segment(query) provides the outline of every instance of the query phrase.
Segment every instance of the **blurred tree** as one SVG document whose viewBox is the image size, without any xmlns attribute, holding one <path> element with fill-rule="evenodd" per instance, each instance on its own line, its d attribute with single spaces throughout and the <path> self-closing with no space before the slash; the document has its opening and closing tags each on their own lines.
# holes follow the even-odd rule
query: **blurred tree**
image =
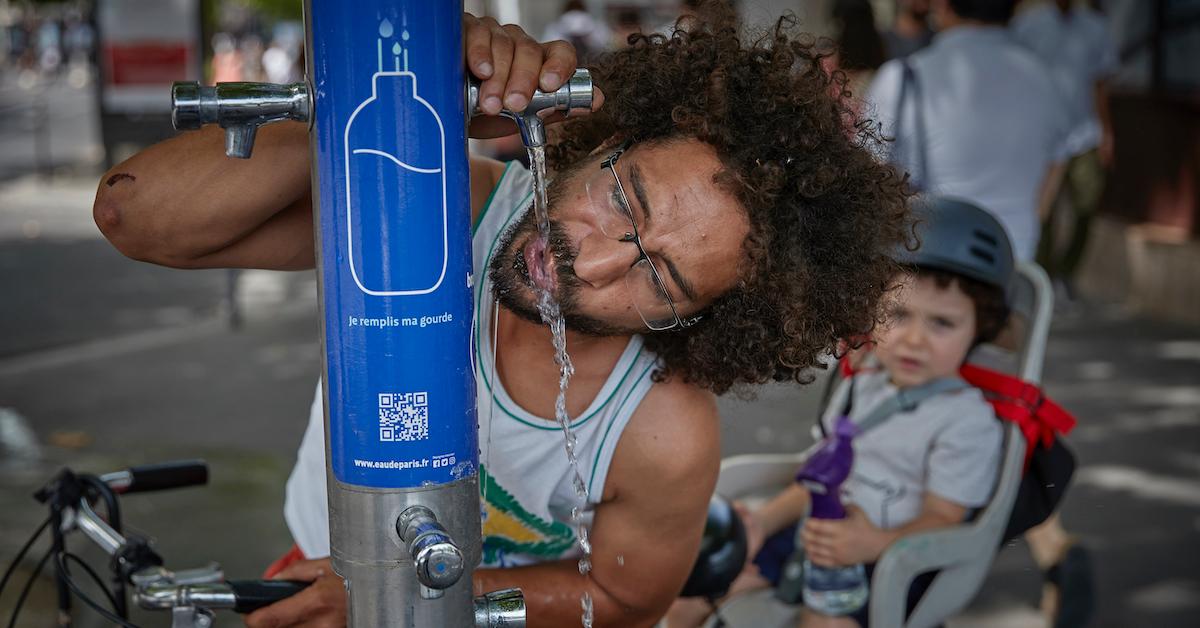
<svg viewBox="0 0 1200 628">
<path fill-rule="evenodd" d="M 298 20 L 302 19 L 303 4 L 302 0 L 239 0 L 241 3 L 257 9 L 270 17 L 282 19 L 293 19 Z"/>
</svg>

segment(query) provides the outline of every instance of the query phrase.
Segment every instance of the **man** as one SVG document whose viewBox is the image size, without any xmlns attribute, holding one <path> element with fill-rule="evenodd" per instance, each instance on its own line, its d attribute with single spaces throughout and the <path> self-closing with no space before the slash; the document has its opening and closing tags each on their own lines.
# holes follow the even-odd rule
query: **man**
<svg viewBox="0 0 1200 628">
<path fill-rule="evenodd" d="M 1091 220 L 1097 210 L 1104 187 L 1105 170 L 1113 164 L 1113 132 L 1108 110 L 1106 78 L 1116 70 L 1117 50 L 1104 16 L 1084 3 L 1055 0 L 1036 5 L 1015 16 L 1011 27 L 1014 37 L 1032 50 L 1049 70 L 1064 96 L 1073 124 L 1067 143 L 1069 158 L 1059 195 L 1063 203 L 1054 202 L 1043 225 L 1044 232 L 1038 251 L 1039 262 L 1067 288 L 1083 256 Z M 1065 246 L 1054 235 L 1055 223 L 1060 221 L 1054 212 L 1063 204 L 1071 219 Z"/>
<path fill-rule="evenodd" d="M 546 151 L 553 166 L 550 240 L 538 237 L 529 208 L 528 173 L 518 166 L 471 158 L 471 187 L 476 271 L 487 270 L 476 300 L 482 491 L 485 511 L 484 567 L 474 573 L 477 592 L 517 586 L 525 592 L 531 626 L 569 626 L 579 622 L 581 593 L 591 593 L 597 626 L 648 625 L 661 616 L 679 591 L 694 561 L 719 463 L 714 396 L 735 386 L 790 379 L 798 382 L 839 339 L 869 330 L 892 267 L 886 253 L 904 237 L 907 212 L 902 180 L 866 146 L 879 138 L 845 134 L 848 112 L 834 100 L 814 50 L 781 24 L 773 37 L 746 44 L 731 12 L 721 9 L 666 36 L 645 36 L 592 69 L 605 98 L 597 112 L 562 124 Z M 312 268 L 314 262 L 307 133 L 302 124 L 264 127 L 250 161 L 227 161 L 218 129 L 186 134 L 149 149 L 105 174 L 95 205 L 96 222 L 115 246 L 131 257 L 178 267 Z M 483 110 L 523 109 L 535 87 L 555 90 L 575 67 L 575 53 L 561 41 L 539 46 L 517 27 L 465 16 L 466 65 L 480 79 Z M 311 537 L 306 557 L 278 575 L 315 581 L 306 591 L 246 618 L 253 627 L 343 622 L 345 592 Z M 533 284 L 552 290 L 565 311 L 574 370 L 566 406 L 578 433 L 581 471 L 591 494 L 586 504 L 573 492 L 553 411 L 558 379 L 549 332 L 534 309 Z M 296 536 L 319 537 L 324 511 L 321 485 L 303 478 L 322 466 L 318 427 L 303 449 L 288 490 Z M 570 534 L 570 511 L 579 506 L 589 524 L 593 566 L 589 576 L 580 575 Z M 500 119 L 487 119 L 471 127 L 475 136 L 496 135 Z"/>
<path fill-rule="evenodd" d="M 928 46 L 934 36 L 928 24 L 929 10 L 929 0 L 895 0 L 895 17 L 892 28 L 882 34 L 888 59 L 904 58 Z"/>
<path fill-rule="evenodd" d="M 1005 26 L 1012 14 L 1016 0 L 934 0 L 933 11 L 940 29 L 931 46 L 903 60 L 892 60 L 879 69 L 867 99 L 884 123 L 884 135 L 895 138 L 890 157 L 910 172 L 919 188 L 932 194 L 962 198 L 991 211 L 1007 229 L 1019 260 L 1031 260 L 1039 238 L 1039 210 L 1046 205 L 1043 196 L 1064 154 L 1070 123 L 1058 90 L 1038 59 L 1010 36 Z"/>
</svg>

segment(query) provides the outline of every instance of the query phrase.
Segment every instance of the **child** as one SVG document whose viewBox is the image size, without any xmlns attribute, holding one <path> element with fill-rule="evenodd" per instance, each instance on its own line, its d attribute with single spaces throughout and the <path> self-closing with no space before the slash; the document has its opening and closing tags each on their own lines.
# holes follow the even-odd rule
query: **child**
<svg viewBox="0 0 1200 628">
<path fill-rule="evenodd" d="M 920 531 L 957 525 L 987 503 L 995 484 L 1002 447 L 1002 428 L 980 391 L 970 387 L 925 398 L 911 411 L 900 411 L 853 439 L 854 461 L 850 478 L 841 487 L 848 514 L 844 520 L 805 520 L 800 535 L 809 561 L 820 566 L 865 564 L 869 572 L 884 550 L 900 537 Z M 919 248 L 898 255 L 904 269 L 894 279 L 894 291 L 884 321 L 874 334 L 875 347 L 864 370 L 842 382 L 820 422 L 823 433 L 832 433 L 837 418 L 846 413 L 858 421 L 895 392 L 942 378 L 955 378 L 972 347 L 995 338 L 1007 321 L 1006 290 L 1013 271 L 1013 253 L 1003 228 L 988 212 L 962 201 L 936 198 L 917 211 Z M 806 516 L 810 494 L 797 482 L 747 516 L 748 539 L 754 562 L 734 583 L 730 594 L 778 584 L 783 564 L 793 552 L 797 524 Z M 866 606 L 850 617 L 826 617 L 805 608 L 801 626 L 867 626 Z M 668 616 L 671 628 L 696 622 L 698 606 L 680 601 Z M 932 575 L 917 579 L 909 593 L 910 611 L 932 579 Z"/>
</svg>

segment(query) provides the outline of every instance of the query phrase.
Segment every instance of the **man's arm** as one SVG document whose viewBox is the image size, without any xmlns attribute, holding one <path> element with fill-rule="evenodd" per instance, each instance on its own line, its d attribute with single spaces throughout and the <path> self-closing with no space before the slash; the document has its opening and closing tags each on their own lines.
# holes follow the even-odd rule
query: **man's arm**
<svg viewBox="0 0 1200 628">
<path fill-rule="evenodd" d="M 581 616 L 580 595 L 585 590 L 592 594 L 596 626 L 648 626 L 659 619 L 679 593 L 695 561 L 719 465 L 719 434 L 715 401 L 708 393 L 675 382 L 656 385 L 629 423 L 618 444 L 606 482 L 604 501 L 597 508 L 589 537 L 593 544 L 591 577 L 581 576 L 574 560 L 508 569 L 486 569 L 475 572 L 476 593 L 515 586 L 522 588 L 527 605 L 529 627 L 576 625 Z"/>
<path fill-rule="evenodd" d="M 289 122 L 265 125 L 257 134 L 253 156 L 248 160 L 228 158 L 224 153 L 224 131 L 215 126 L 180 135 L 145 149 L 106 173 L 99 184 L 93 212 L 98 227 L 120 252 L 135 259 L 180 268 L 235 267 L 293 270 L 312 267 L 315 262 L 311 195 L 309 138 L 306 124 Z M 512 109 L 523 109 L 536 89 L 554 91 L 575 72 L 575 51 L 564 41 L 539 44 L 515 26 L 464 14 L 464 43 L 468 68 L 481 80 L 481 107 L 488 114 L 496 114 L 502 103 Z M 473 218 L 496 183 L 503 166 L 491 160 L 470 159 Z M 471 137 L 491 137 L 516 132 L 511 120 L 487 114 L 471 121 Z M 604 97 L 597 90 L 592 108 L 601 106 Z M 563 118 L 553 115 L 548 122 Z"/>
<path fill-rule="evenodd" d="M 1048 167 L 1038 191 L 1037 208 L 1037 215 L 1039 222 L 1043 222 L 1052 214 L 1054 206 L 1059 196 L 1067 171 L 1067 161 L 1054 161 Z"/>
<path fill-rule="evenodd" d="M 1115 163 L 1115 144 L 1111 113 L 1109 102 L 1109 92 L 1106 80 L 1102 79 L 1095 81 L 1093 97 L 1101 132 L 1100 142 L 1098 146 L 1099 156 L 1104 167 L 1111 169 Z"/>
<path fill-rule="evenodd" d="M 227 266 L 293 269 L 313 266 L 313 251 L 309 169 L 308 131 L 305 124 L 288 122 L 265 126 L 258 134 L 253 157 L 247 161 L 225 157 L 223 129 L 215 127 L 185 133 L 145 149 L 107 172 L 99 183 L 93 213 L 98 227 L 119 251 L 132 258 L 175 267 Z"/>
</svg>

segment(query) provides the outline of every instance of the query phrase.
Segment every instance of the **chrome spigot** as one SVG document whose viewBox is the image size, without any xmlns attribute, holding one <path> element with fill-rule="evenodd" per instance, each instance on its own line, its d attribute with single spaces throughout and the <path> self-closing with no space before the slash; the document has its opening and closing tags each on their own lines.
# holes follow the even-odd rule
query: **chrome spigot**
<svg viewBox="0 0 1200 628">
<path fill-rule="evenodd" d="M 522 592 L 516 588 L 511 588 L 487 593 L 475 598 L 475 628 L 524 628 L 526 624 L 526 608 Z"/>
<path fill-rule="evenodd" d="M 529 104 L 521 113 L 505 109 L 499 114 L 515 121 L 521 134 L 523 143 L 528 147 L 544 146 L 546 139 L 542 115 L 561 110 L 566 116 L 577 110 L 591 111 L 594 89 L 590 73 L 586 68 L 579 68 L 569 80 L 553 93 L 535 91 Z M 478 103 L 480 82 L 472 77 L 468 82 L 467 102 L 470 116 L 483 115 Z"/>
<path fill-rule="evenodd" d="M 421 585 L 421 596 L 427 599 L 434 599 L 442 596 L 444 590 L 454 585 L 460 578 L 464 570 L 465 562 L 462 553 L 443 526 L 438 522 L 433 512 L 425 506 L 415 505 L 406 509 L 397 519 L 396 528 L 401 540 L 407 545 L 412 557 L 418 581 Z"/>
<path fill-rule="evenodd" d="M 210 86 L 202 86 L 197 82 L 175 82 L 172 87 L 172 124 L 178 130 L 197 129 L 206 124 L 215 123 L 226 130 L 226 154 L 231 157 L 250 158 L 258 127 L 275 121 L 290 120 L 305 122 L 310 120 L 311 104 L 309 91 L 305 83 L 278 84 L 243 82 L 228 82 Z"/>
</svg>

